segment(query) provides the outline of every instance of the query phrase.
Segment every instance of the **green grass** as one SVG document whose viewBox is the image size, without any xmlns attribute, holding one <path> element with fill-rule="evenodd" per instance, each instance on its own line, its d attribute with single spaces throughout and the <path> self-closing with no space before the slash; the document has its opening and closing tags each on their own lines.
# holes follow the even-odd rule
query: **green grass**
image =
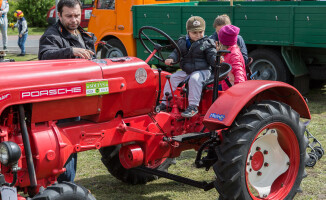
<svg viewBox="0 0 326 200">
<path fill-rule="evenodd" d="M 98 151 L 94 150 L 78 154 L 78 166 L 76 182 L 88 188 L 98 200 L 113 200 L 117 199 L 126 200 L 188 200 L 197 200 L 218 199 L 218 192 L 214 189 L 206 192 L 200 189 L 162 178 L 144 185 L 128 185 L 116 179 L 108 173 L 105 167 L 100 161 L 101 157 Z M 326 155 L 312 168 L 306 168 L 308 175 L 302 182 L 301 187 L 303 192 L 296 195 L 295 200 L 311 200 L 326 199 Z M 308 127 L 309 131 L 323 144 L 325 149 L 326 139 L 326 85 L 320 89 L 314 89 L 306 96 L 309 100 L 308 105 L 311 111 L 312 119 Z M 214 174 L 211 169 L 207 172 L 203 169 L 196 169 L 193 164 L 196 155 L 195 151 L 185 151 L 177 160 L 177 164 L 170 167 L 168 172 L 197 180 L 203 180 L 210 181 L 214 179 Z"/>
<path fill-rule="evenodd" d="M 33 27 L 28 27 L 28 34 L 31 35 L 43 35 L 43 34 L 46 29 L 47 28 Z M 11 28 L 8 28 L 7 34 L 10 35 L 18 35 L 18 30 L 16 27 L 13 31 Z"/>
<path fill-rule="evenodd" d="M 31 54 L 26 54 L 26 55 L 22 57 L 23 56 L 17 56 L 18 52 L 17 54 L 13 54 L 9 53 L 11 54 L 7 54 L 5 58 L 8 59 L 12 59 L 16 61 L 16 62 L 21 61 L 27 61 L 38 60 L 37 55 Z"/>
</svg>

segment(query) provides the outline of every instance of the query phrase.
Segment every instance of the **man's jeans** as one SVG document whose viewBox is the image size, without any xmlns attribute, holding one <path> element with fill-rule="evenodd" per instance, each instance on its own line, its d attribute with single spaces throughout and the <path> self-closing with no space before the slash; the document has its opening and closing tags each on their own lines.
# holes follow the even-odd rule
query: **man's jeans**
<svg viewBox="0 0 326 200">
<path fill-rule="evenodd" d="M 77 153 L 73 153 L 68 159 L 64 167 L 66 168 L 66 170 L 63 174 L 59 175 L 58 179 L 56 180 L 59 182 L 65 181 L 70 182 L 74 182 L 75 174 L 76 176 L 77 159 Z"/>
<path fill-rule="evenodd" d="M 26 53 L 25 50 L 25 44 L 28 34 L 29 33 L 26 33 L 21 36 L 23 37 L 19 37 L 18 35 L 18 45 L 21 50 L 21 54 L 25 54 Z"/>
</svg>

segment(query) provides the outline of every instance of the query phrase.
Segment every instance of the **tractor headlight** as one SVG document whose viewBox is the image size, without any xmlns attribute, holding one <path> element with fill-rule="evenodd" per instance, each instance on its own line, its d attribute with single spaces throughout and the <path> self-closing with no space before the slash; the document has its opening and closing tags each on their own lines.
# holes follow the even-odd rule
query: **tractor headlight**
<svg viewBox="0 0 326 200">
<path fill-rule="evenodd" d="M 0 161 L 3 165 L 8 166 L 10 166 L 18 162 L 18 161 L 21 156 L 21 150 L 19 146 L 15 143 L 10 141 L 8 141 L 0 143 Z"/>
</svg>

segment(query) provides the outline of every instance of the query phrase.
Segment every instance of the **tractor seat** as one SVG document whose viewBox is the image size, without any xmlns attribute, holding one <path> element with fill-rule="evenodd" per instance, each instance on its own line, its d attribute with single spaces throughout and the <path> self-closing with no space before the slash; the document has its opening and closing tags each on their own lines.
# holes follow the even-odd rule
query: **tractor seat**
<svg viewBox="0 0 326 200">
<path fill-rule="evenodd" d="M 232 67 L 229 63 L 222 62 L 224 63 L 221 63 L 220 69 L 219 80 L 217 81 L 221 81 L 226 79 L 228 75 L 229 72 L 231 71 Z M 205 81 L 203 87 L 205 90 L 207 86 L 213 84 L 214 80 L 214 73 L 211 73 L 211 74 L 210 78 Z"/>
<path fill-rule="evenodd" d="M 232 67 L 230 64 L 223 62 L 220 67 L 219 81 L 221 81 L 227 78 L 228 73 L 231 71 Z M 212 72 L 210 77 L 204 83 L 203 88 L 205 89 L 207 85 L 213 84 L 214 80 L 214 72 Z M 187 76 L 186 79 L 179 83 L 178 87 L 182 87 L 183 85 L 187 85 L 190 77 L 191 76 Z"/>
</svg>

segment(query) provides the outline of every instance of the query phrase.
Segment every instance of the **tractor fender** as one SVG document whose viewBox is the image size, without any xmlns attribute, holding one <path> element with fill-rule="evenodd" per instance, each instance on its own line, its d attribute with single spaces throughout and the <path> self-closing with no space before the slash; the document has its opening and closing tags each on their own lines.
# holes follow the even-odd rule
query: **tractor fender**
<svg viewBox="0 0 326 200">
<path fill-rule="evenodd" d="M 203 123 L 209 130 L 215 130 L 227 127 L 231 125 L 241 110 L 256 102 L 259 102 L 263 100 L 273 100 L 285 103 L 292 107 L 300 116 L 304 118 L 311 119 L 310 111 L 304 99 L 297 89 L 290 85 L 286 83 L 277 81 L 255 80 L 250 80 L 233 86 L 227 90 L 221 93 L 217 100 L 214 102 L 208 110 L 204 118 Z"/>
</svg>

